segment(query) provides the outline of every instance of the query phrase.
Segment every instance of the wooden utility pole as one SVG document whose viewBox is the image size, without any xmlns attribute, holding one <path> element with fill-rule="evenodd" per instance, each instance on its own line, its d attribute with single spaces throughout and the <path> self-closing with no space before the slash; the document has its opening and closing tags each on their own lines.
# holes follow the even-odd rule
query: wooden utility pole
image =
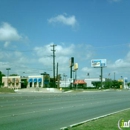
<svg viewBox="0 0 130 130">
<path fill-rule="evenodd" d="M 53 56 L 52 54 L 53 58 L 53 86 L 55 89 L 55 50 L 56 52 L 55 47 L 56 46 L 58 45 L 53 45 L 55 44 L 51 45 L 52 49 L 51 51 L 53 52 Z"/>
</svg>

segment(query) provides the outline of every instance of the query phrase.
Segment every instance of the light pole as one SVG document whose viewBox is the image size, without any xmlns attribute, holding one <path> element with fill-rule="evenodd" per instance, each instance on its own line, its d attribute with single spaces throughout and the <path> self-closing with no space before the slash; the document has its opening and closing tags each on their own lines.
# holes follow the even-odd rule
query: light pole
<svg viewBox="0 0 130 130">
<path fill-rule="evenodd" d="M 115 79 L 115 71 L 114 73 L 114 81 Z"/>
<path fill-rule="evenodd" d="M 8 86 L 8 82 L 9 70 L 11 70 L 11 68 L 6 68 L 7 72 L 7 88 Z"/>
<path fill-rule="evenodd" d="M 75 76 L 75 70 L 73 70 L 73 86 L 74 88 Z"/>
<path fill-rule="evenodd" d="M 65 86 L 66 88 L 66 77 L 68 76 L 64 74 Z"/>
<path fill-rule="evenodd" d="M 87 75 L 89 79 L 90 74 L 88 72 Z"/>
</svg>

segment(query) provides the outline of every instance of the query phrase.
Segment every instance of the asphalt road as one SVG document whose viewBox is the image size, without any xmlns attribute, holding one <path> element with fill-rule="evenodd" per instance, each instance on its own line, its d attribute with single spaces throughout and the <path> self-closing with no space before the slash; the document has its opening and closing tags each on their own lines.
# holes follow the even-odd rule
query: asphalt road
<svg viewBox="0 0 130 130">
<path fill-rule="evenodd" d="M 0 130 L 58 130 L 62 127 L 68 126 L 72 124 L 76 123 L 89 119 L 113 112 L 115 112 L 123 109 L 130 108 L 130 92 L 129 90 L 127 91 L 115 91 L 97 92 L 93 92 L 71 93 L 33 93 L 35 92 L 30 93 L 28 92 L 12 94 L 0 94 Z"/>
</svg>

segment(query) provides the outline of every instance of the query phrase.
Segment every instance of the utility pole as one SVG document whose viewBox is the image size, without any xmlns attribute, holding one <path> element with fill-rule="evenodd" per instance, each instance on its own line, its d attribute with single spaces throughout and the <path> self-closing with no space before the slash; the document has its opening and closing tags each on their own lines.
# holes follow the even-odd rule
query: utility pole
<svg viewBox="0 0 130 130">
<path fill-rule="evenodd" d="M 53 86 L 55 89 L 55 50 L 56 52 L 55 47 L 56 46 L 58 45 L 53 45 L 55 44 L 51 45 L 52 49 L 51 51 L 53 52 L 53 56 L 52 54 L 53 58 Z"/>
<path fill-rule="evenodd" d="M 59 88 L 59 77 L 58 70 L 58 66 L 59 66 L 57 62 L 57 70 L 56 74 L 57 78 L 57 88 Z"/>
<path fill-rule="evenodd" d="M 7 72 L 7 88 L 8 86 L 8 82 L 9 70 L 11 70 L 11 68 L 6 68 Z"/>
<path fill-rule="evenodd" d="M 102 90 L 103 82 L 103 80 L 102 82 L 103 78 L 103 67 L 101 67 L 101 88 Z"/>
<path fill-rule="evenodd" d="M 58 64 L 57 62 L 57 65 L 56 74 L 58 80 Z"/>
</svg>

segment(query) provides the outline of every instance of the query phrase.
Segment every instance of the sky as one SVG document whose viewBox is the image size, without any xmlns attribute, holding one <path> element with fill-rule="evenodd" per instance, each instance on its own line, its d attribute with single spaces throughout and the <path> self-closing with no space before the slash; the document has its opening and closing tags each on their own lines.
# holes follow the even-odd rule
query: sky
<svg viewBox="0 0 130 130">
<path fill-rule="evenodd" d="M 70 75 L 69 59 L 74 56 L 74 62 L 78 63 L 77 78 L 82 79 L 88 78 L 88 72 L 89 74 L 89 78 L 98 78 L 101 73 L 99 68 L 95 68 L 91 67 L 91 59 L 106 59 L 107 63 L 107 66 L 103 68 L 103 77 L 113 79 L 115 73 L 115 79 L 120 79 L 122 75 L 122 77 L 127 77 L 130 81 L 130 10 L 129 6 L 130 4 L 130 0 L 0 0 L 0 71 L 6 75 L 7 75 L 7 71 L 6 68 L 11 68 L 9 74 L 17 74 L 22 76 L 35 75 L 39 75 L 44 72 L 45 72 L 53 76 L 53 66 L 52 49 L 51 45 L 56 45 L 55 48 L 55 63 L 59 65 L 59 74 L 63 75 L 64 73 L 69 79 Z"/>
</svg>

